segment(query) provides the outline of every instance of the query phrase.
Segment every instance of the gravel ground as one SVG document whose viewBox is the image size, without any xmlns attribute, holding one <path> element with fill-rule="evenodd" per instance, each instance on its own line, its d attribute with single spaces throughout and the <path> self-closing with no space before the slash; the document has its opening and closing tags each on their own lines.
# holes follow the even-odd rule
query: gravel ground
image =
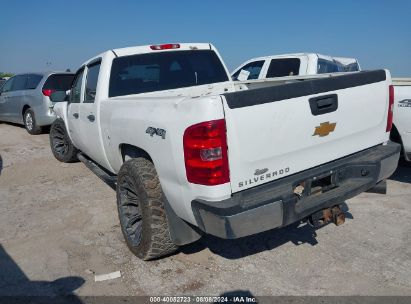
<svg viewBox="0 0 411 304">
<path fill-rule="evenodd" d="M 411 166 L 400 166 L 388 183 L 388 195 L 365 193 L 346 202 L 345 207 L 348 211 L 348 220 L 340 227 L 329 225 L 315 231 L 307 225 L 293 226 L 234 241 L 226 241 L 207 236 L 196 243 L 182 247 L 179 253 L 157 261 L 143 262 L 132 255 L 126 246 L 119 227 L 114 191 L 95 176 L 81 163 L 63 164 L 54 159 L 49 148 L 48 133 L 32 137 L 22 127 L 2 123 L 0 127 L 0 153 L 3 160 L 0 178 L 0 295 L 46 295 L 74 293 L 81 296 L 94 295 L 218 295 L 240 290 L 256 295 L 411 295 Z M 121 278 L 95 283 L 94 275 L 110 273 L 121 270 Z"/>
</svg>

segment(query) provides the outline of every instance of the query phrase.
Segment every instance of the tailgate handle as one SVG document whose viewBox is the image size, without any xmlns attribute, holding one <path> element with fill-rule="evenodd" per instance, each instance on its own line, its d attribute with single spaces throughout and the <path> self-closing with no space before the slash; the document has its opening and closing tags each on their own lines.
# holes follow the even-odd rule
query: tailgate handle
<svg viewBox="0 0 411 304">
<path fill-rule="evenodd" d="M 330 94 L 332 95 L 327 95 L 315 97 L 309 99 L 310 109 L 311 107 L 311 113 L 315 116 L 324 114 L 336 111 L 338 107 L 338 95 L 336 94 Z"/>
</svg>

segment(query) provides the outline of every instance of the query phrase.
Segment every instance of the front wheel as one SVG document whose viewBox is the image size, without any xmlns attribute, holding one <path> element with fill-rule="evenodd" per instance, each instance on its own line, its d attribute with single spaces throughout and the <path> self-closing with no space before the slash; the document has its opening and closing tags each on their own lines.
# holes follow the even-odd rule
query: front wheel
<svg viewBox="0 0 411 304">
<path fill-rule="evenodd" d="M 40 126 L 37 125 L 35 117 L 33 110 L 29 108 L 24 112 L 23 119 L 24 125 L 26 129 L 29 134 L 34 135 L 40 134 L 42 130 Z"/>
<path fill-rule="evenodd" d="M 174 244 L 171 238 L 164 205 L 165 196 L 161 188 L 160 182 L 154 166 L 150 161 L 144 158 L 136 158 L 127 161 L 123 164 L 119 172 L 117 182 L 117 201 L 119 218 L 123 235 L 130 250 L 139 258 L 145 260 L 151 260 L 172 253 L 179 247 Z"/>
<path fill-rule="evenodd" d="M 74 162 L 78 160 L 77 155 L 79 151 L 73 144 L 68 136 L 66 128 L 64 122 L 61 118 L 57 118 L 53 123 L 50 129 L 50 136 L 49 134 L 50 142 L 50 146 L 53 154 L 56 159 L 62 162 L 67 163 Z"/>
</svg>

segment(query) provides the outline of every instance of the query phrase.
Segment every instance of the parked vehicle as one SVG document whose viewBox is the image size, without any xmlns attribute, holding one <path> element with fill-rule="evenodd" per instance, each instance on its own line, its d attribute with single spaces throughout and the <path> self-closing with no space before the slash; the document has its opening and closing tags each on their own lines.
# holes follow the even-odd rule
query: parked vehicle
<svg viewBox="0 0 411 304">
<path fill-rule="evenodd" d="M 360 67 L 357 59 L 338 57 L 333 57 L 312 53 L 300 53 L 296 54 L 291 54 L 268 56 L 251 59 L 242 64 L 232 72 L 232 80 L 243 80 L 262 79 L 278 77 L 305 75 L 311 75 L 329 73 L 359 71 Z"/>
<path fill-rule="evenodd" d="M 402 155 L 406 161 L 411 161 L 411 78 L 394 78 L 393 80 L 395 101 L 394 102 L 394 124 L 393 129 L 391 133 L 391 140 L 400 143 L 402 147 Z"/>
<path fill-rule="evenodd" d="M 239 66 L 232 74 L 233 80 L 238 80 L 239 74 L 243 81 L 243 86 L 250 86 L 254 87 L 261 86 L 266 86 L 265 81 L 273 77 L 285 77 L 293 75 L 298 75 L 302 76 L 338 72 L 352 72 L 361 70 L 358 60 L 353 58 L 333 57 L 312 53 L 302 53 L 298 54 L 290 54 L 270 56 L 251 59 Z M 391 134 L 391 140 L 402 145 L 402 154 L 405 160 L 411 161 L 411 78 L 393 78 L 395 102 L 394 107 L 393 128 Z M 250 84 L 248 80 L 257 82 Z"/>
<path fill-rule="evenodd" d="M 210 44 L 193 44 L 187 43 L 144 46 L 116 49 L 105 52 L 85 62 L 77 72 L 70 93 L 68 102 L 59 102 L 54 107 L 59 118 L 53 123 L 50 133 L 50 145 L 55 158 L 63 162 L 72 162 L 80 159 L 100 177 L 116 187 L 118 209 L 121 228 L 128 246 L 134 254 L 146 261 L 175 251 L 177 247 L 197 240 L 205 233 L 228 239 L 237 238 L 288 225 L 301 220 L 307 220 L 316 227 L 331 221 L 340 225 L 344 220 L 344 214 L 339 207 L 342 202 L 381 183 L 395 171 L 401 147 L 389 141 L 392 114 L 389 95 L 390 75 L 386 69 L 342 75 L 316 75 L 292 81 L 277 80 L 265 81 L 266 88 L 254 89 L 239 82 L 233 82 L 216 49 Z M 55 92 L 51 96 L 54 101 L 63 101 L 66 97 L 65 92 Z"/>
<path fill-rule="evenodd" d="M 32 73 L 20 74 L 12 77 L 0 88 L 0 121 L 12 122 L 13 123 L 24 124 L 27 131 L 31 134 L 37 134 L 41 133 L 41 128 L 52 124 L 56 117 L 53 108 L 54 104 L 49 98 L 52 92 L 59 90 L 68 90 L 74 77 L 73 73 L 48 72 L 44 73 Z"/>
</svg>

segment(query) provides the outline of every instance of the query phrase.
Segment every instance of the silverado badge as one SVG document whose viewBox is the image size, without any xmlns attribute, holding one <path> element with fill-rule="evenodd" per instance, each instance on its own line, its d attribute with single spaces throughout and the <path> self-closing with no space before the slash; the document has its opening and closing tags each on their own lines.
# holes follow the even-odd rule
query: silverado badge
<svg viewBox="0 0 411 304">
<path fill-rule="evenodd" d="M 311 136 L 315 136 L 317 135 L 320 137 L 328 136 L 329 134 L 335 130 L 336 124 L 337 123 L 333 123 L 326 122 L 322 123 L 321 122 L 320 126 L 315 127 L 315 130 L 313 135 Z"/>
</svg>

